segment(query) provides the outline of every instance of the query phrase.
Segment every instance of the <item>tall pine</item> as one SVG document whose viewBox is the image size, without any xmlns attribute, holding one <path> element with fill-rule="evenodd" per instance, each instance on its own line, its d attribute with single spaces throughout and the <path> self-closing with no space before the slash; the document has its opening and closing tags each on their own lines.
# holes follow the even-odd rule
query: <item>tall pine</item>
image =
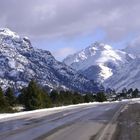
<svg viewBox="0 0 140 140">
<path fill-rule="evenodd" d="M 27 88 L 23 89 L 22 94 L 20 96 L 20 100 L 24 105 L 27 110 L 32 110 L 39 109 L 47 107 L 50 107 L 50 100 L 46 93 L 40 88 L 34 80 L 32 80 L 29 84 Z"/>
<path fill-rule="evenodd" d="M 5 108 L 6 103 L 6 99 L 5 99 L 1 86 L 0 89 L 0 108 L 1 110 L 4 106 Z"/>
<path fill-rule="evenodd" d="M 0 88 L 0 112 L 4 113 L 8 112 L 12 112 L 12 108 L 10 108 L 8 102 L 5 97 L 1 87 Z"/>
<path fill-rule="evenodd" d="M 16 98 L 14 94 L 13 89 L 9 87 L 6 91 L 5 93 L 6 99 L 8 102 L 10 106 L 15 106 L 16 102 Z"/>
</svg>

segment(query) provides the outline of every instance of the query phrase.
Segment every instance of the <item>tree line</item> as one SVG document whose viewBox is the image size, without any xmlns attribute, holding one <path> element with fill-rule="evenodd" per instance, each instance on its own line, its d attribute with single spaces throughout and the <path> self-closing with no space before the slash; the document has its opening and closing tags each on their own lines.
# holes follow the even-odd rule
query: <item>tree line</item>
<svg viewBox="0 0 140 140">
<path fill-rule="evenodd" d="M 96 101 L 101 102 L 108 100 L 103 92 L 100 92 L 96 94 L 86 93 L 88 94 L 81 94 L 77 92 L 67 91 L 61 91 L 53 90 L 49 93 L 43 88 L 38 85 L 34 80 L 31 80 L 27 87 L 23 88 L 18 95 L 16 94 L 15 93 L 13 89 L 9 87 L 4 93 L 2 90 L 2 88 L 0 88 L 0 112 L 13 112 L 17 110 L 14 110 L 14 107 L 19 106 L 23 106 L 25 110 L 32 110 L 46 108 L 55 107 L 59 106 L 75 104 L 92 102 Z"/>
<path fill-rule="evenodd" d="M 133 89 L 131 88 L 127 90 L 125 87 L 124 89 L 122 89 L 121 93 L 118 94 L 118 97 L 131 98 L 137 98 L 139 95 L 139 91 L 136 87 L 136 89 Z"/>
</svg>

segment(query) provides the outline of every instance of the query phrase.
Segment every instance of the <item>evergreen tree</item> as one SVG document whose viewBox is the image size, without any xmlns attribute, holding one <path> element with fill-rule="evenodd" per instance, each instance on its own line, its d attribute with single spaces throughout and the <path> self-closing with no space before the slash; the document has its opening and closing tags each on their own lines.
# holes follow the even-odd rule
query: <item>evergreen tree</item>
<svg viewBox="0 0 140 140">
<path fill-rule="evenodd" d="M 127 89 L 125 88 L 123 88 L 121 94 L 120 92 L 120 96 L 126 98 L 127 96 Z"/>
<path fill-rule="evenodd" d="M 0 88 L 0 111 L 1 113 L 12 112 L 12 108 L 10 108 L 8 103 L 5 97 L 1 87 Z"/>
<path fill-rule="evenodd" d="M 134 98 L 138 97 L 139 90 L 136 88 L 132 93 L 132 97 Z"/>
<path fill-rule="evenodd" d="M 101 102 L 108 100 L 107 99 L 104 93 L 102 92 L 98 92 L 100 93 L 97 93 L 96 97 L 96 101 Z"/>
<path fill-rule="evenodd" d="M 42 107 L 45 108 L 43 107 L 47 108 L 52 107 L 52 103 L 50 97 L 46 91 L 42 89 L 41 92 L 41 96 L 43 104 Z"/>
<path fill-rule="evenodd" d="M 49 101 L 50 103 L 48 96 L 46 95 L 45 94 L 43 90 L 38 86 L 34 80 L 32 80 L 29 84 L 27 88 L 23 89 L 21 95 L 19 97 L 19 101 L 22 102 L 27 110 L 32 110 L 44 108 L 49 106 L 47 101 Z"/>
<path fill-rule="evenodd" d="M 58 106 L 60 103 L 60 97 L 59 93 L 55 90 L 53 90 L 50 94 L 50 98 L 52 102 L 52 103 L 54 106 Z"/>
<path fill-rule="evenodd" d="M 67 105 L 72 104 L 73 95 L 74 94 L 69 91 L 60 91 L 60 100 L 62 104 L 63 105 Z"/>
<path fill-rule="evenodd" d="M 95 101 L 95 99 L 93 95 L 91 94 L 86 94 L 84 97 L 84 102 L 88 103 L 91 102 Z"/>
<path fill-rule="evenodd" d="M 76 92 L 75 92 L 73 96 L 73 104 L 84 103 L 84 97 L 80 94 Z"/>
<path fill-rule="evenodd" d="M 6 100 L 3 93 L 1 86 L 0 89 L 0 108 L 2 108 L 6 106 Z"/>
<path fill-rule="evenodd" d="M 9 105 L 11 106 L 15 106 L 16 102 L 16 98 L 12 89 L 12 88 L 9 87 L 6 91 L 5 93 L 6 99 L 7 100 Z"/>
<path fill-rule="evenodd" d="M 17 98 L 18 105 L 19 104 L 20 104 L 24 105 L 25 103 L 26 98 L 27 88 L 26 89 L 25 87 L 21 89 L 20 93 Z"/>
<path fill-rule="evenodd" d="M 127 94 L 129 94 L 133 93 L 133 89 L 131 87 L 127 92 Z"/>
</svg>

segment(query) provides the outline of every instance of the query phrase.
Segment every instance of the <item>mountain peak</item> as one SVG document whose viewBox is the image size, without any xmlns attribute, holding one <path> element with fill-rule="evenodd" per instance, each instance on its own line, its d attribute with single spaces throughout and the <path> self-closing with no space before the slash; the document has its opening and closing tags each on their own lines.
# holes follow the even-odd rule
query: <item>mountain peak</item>
<svg viewBox="0 0 140 140">
<path fill-rule="evenodd" d="M 0 28 L 0 45 L 8 46 L 10 47 L 19 48 L 17 49 L 22 48 L 31 49 L 32 47 L 32 45 L 28 37 L 21 37 L 15 32 L 14 32 L 7 28 Z"/>
<path fill-rule="evenodd" d="M 64 63 L 70 66 L 83 74 L 90 79 L 93 80 L 100 82 L 101 82 L 107 79 L 122 65 L 126 63 L 128 63 L 128 61 L 132 59 L 128 54 L 122 51 L 113 49 L 112 47 L 106 44 L 98 42 L 95 42 L 86 48 L 73 55 L 69 56 L 68 57 L 64 59 Z M 95 78 L 96 77 L 98 78 Z"/>
<path fill-rule="evenodd" d="M 0 35 L 8 36 L 13 37 L 18 37 L 19 39 L 19 35 L 16 33 L 7 28 L 0 28 Z"/>
<path fill-rule="evenodd" d="M 93 48 L 91 49 L 103 50 L 107 50 L 112 49 L 112 47 L 106 44 L 99 42 L 96 41 L 96 42 L 92 44 L 87 48 L 91 48 L 89 49 Z"/>
<path fill-rule="evenodd" d="M 45 50 L 37 49 L 32 48 L 32 46 L 30 40 L 26 37 L 21 37 L 17 34 L 6 28 L 1 28 L 0 31 L 0 65 L 1 63 L 0 72 L 0 86 L 4 89 L 6 89 L 6 87 L 13 87 L 16 89 L 26 86 L 31 79 L 35 79 L 40 85 L 45 87 L 47 89 L 67 89 L 82 92 L 94 92 L 99 91 L 103 87 L 98 84 L 86 78 L 73 69 L 67 66 L 63 63 L 58 61 L 52 56 L 50 52 Z"/>
</svg>

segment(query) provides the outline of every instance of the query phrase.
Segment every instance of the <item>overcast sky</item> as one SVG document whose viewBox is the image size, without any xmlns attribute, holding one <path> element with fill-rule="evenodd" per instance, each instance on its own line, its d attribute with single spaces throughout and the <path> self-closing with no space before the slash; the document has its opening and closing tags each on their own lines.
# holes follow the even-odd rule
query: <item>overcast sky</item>
<svg viewBox="0 0 140 140">
<path fill-rule="evenodd" d="M 46 49 L 52 51 L 55 56 L 59 59 L 61 59 L 67 55 L 74 52 L 86 47 L 95 41 L 101 41 L 112 45 L 117 48 L 124 47 L 127 43 L 140 35 L 140 16 L 139 18 L 140 10 L 140 0 L 0 0 L 0 27 L 7 27 L 21 35 L 28 36 L 36 47 Z"/>
</svg>

